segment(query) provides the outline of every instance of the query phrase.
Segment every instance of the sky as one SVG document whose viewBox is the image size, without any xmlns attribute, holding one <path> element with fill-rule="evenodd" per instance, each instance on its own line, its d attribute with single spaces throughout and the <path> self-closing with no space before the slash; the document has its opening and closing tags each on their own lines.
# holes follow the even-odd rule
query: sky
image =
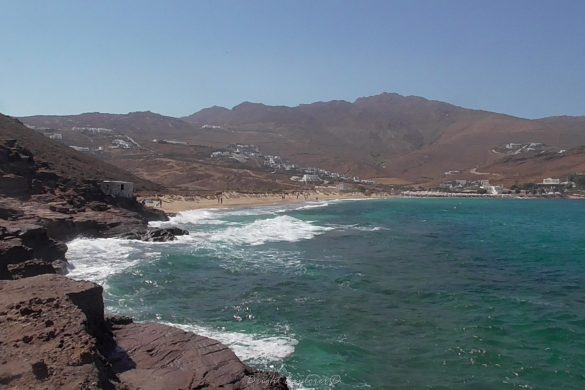
<svg viewBox="0 0 585 390">
<path fill-rule="evenodd" d="M 533 118 L 555 115 L 585 115 L 585 0 L 555 0 L 382 0 L 207 0 L 203 1 L 149 0 L 53 1 L 0 0 L 0 112 L 15 116 L 93 112 L 123 113 L 148 110 L 171 116 L 184 116 L 213 105 L 232 107 L 244 101 L 293 106 L 297 104 L 340 99 L 349 101 L 383 92 L 421 96 L 462 106 Z"/>
</svg>

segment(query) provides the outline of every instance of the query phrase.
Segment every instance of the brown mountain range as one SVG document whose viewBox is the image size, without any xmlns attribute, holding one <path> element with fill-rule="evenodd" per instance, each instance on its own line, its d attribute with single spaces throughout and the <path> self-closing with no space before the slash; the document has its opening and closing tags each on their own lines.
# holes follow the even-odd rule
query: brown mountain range
<svg viewBox="0 0 585 390">
<path fill-rule="evenodd" d="M 360 98 L 353 102 L 341 101 L 320 102 L 292 107 L 266 105 L 246 102 L 232 108 L 212 107 L 183 118 L 174 118 L 147 112 L 133 113 L 122 115 L 94 113 L 68 116 L 37 116 L 21 118 L 27 125 L 64 129 L 83 126 L 113 129 L 153 149 L 151 142 L 152 138 L 169 138 L 212 149 L 235 143 L 257 144 L 264 153 L 280 155 L 301 166 L 314 166 L 346 174 L 375 178 L 384 183 L 435 183 L 445 178 L 445 172 L 451 171 L 461 177 L 477 177 L 478 173 L 490 174 L 483 177 L 503 182 L 539 180 L 543 175 L 564 176 L 581 170 L 585 157 L 579 147 L 585 144 L 585 117 L 553 117 L 531 120 L 485 111 L 467 109 L 443 102 L 429 100 L 419 97 L 385 93 L 375 96 Z M 154 147 L 159 158 L 176 161 L 172 150 L 163 151 Z M 550 159 L 542 158 L 540 152 L 552 153 L 551 149 L 560 152 L 553 165 Z M 154 167 L 133 171 L 145 177 L 153 178 Z M 504 149 L 508 144 L 529 145 L 546 145 L 534 148 Z M 128 167 L 128 160 L 119 156 L 110 162 Z M 521 164 L 517 163 L 520 153 L 525 161 Z M 203 160 L 199 157 L 191 159 L 190 163 Z"/>
</svg>

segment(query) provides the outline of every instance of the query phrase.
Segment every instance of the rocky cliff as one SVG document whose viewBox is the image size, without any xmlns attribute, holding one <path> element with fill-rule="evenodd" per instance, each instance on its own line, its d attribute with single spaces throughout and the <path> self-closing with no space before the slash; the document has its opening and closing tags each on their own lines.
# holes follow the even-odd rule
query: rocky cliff
<svg viewBox="0 0 585 390">
<path fill-rule="evenodd" d="M 41 275 L 14 281 L 0 281 L 0 351 L 0 387 L 8 388 L 85 389 L 287 389 L 286 380 L 275 373 L 259 372 L 245 365 L 224 345 L 214 340 L 160 324 L 137 324 L 126 318 L 105 319 L 101 286 L 92 283 L 75 281 L 59 275 Z"/>
<path fill-rule="evenodd" d="M 54 273 L 64 268 L 66 248 L 64 242 L 80 235 L 95 237 L 109 237 L 131 232 L 136 239 L 147 234 L 147 221 L 166 219 L 164 213 L 145 208 L 133 199 L 114 198 L 106 195 L 99 189 L 99 181 L 66 176 L 61 172 L 54 169 L 50 163 L 37 161 L 31 152 L 15 140 L 8 140 L 0 144 L 0 279 L 12 279 L 46 273 Z M 82 168 L 71 162 L 71 169 Z"/>
</svg>

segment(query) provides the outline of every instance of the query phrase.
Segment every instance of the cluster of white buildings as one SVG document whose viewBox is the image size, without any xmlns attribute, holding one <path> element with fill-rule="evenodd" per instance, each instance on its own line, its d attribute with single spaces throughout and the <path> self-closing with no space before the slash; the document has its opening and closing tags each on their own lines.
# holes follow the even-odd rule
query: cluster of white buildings
<svg viewBox="0 0 585 390">
<path fill-rule="evenodd" d="M 316 168 L 301 168 L 301 171 L 304 172 L 303 177 L 296 176 L 292 176 L 290 179 L 294 181 L 298 181 L 306 183 L 321 183 L 328 184 L 331 182 L 342 182 L 360 184 L 375 184 L 375 181 L 362 179 L 356 176 L 352 177 L 340 174 L 336 172 L 332 172 L 324 169 Z"/>
<path fill-rule="evenodd" d="M 541 183 L 534 184 L 521 190 L 518 188 L 508 189 L 500 185 L 494 185 L 490 184 L 489 180 L 483 180 L 473 181 L 460 179 L 456 180 L 450 180 L 442 182 L 439 187 L 439 191 L 451 193 L 481 193 L 491 195 L 497 195 L 515 192 L 521 195 L 560 195 L 568 189 L 575 187 L 575 183 L 569 180 L 563 181 L 558 178 L 553 178 L 549 177 L 543 179 Z"/>
<path fill-rule="evenodd" d="M 45 133 L 45 137 L 46 135 L 49 139 L 56 140 L 62 140 L 63 138 L 62 134 L 60 133 Z"/>
<path fill-rule="evenodd" d="M 307 168 L 303 168 L 287 161 L 281 157 L 276 155 L 263 155 L 256 145 L 248 144 L 235 144 L 227 146 L 226 150 L 211 152 L 211 158 L 216 159 L 231 160 L 243 163 L 253 159 L 260 162 L 265 167 L 274 170 L 273 174 L 278 171 L 295 173 L 289 180 L 301 182 L 308 184 L 315 184 L 335 182 L 347 182 L 365 184 L 375 184 L 370 180 L 363 180 L 358 177 L 352 177 L 329 171 L 324 169 L 311 167 Z"/>
<path fill-rule="evenodd" d="M 74 131 L 79 131 L 85 133 L 94 134 L 107 133 L 111 133 L 114 131 L 111 129 L 95 127 L 72 127 L 73 132 Z"/>
<path fill-rule="evenodd" d="M 461 179 L 456 179 L 442 182 L 439 186 L 440 190 L 445 190 L 453 192 L 477 192 L 481 191 L 488 194 L 495 195 L 502 194 L 506 189 L 502 186 L 496 186 L 490 184 L 489 180 L 478 180 L 474 181 Z"/>
<path fill-rule="evenodd" d="M 128 142 L 124 140 L 120 139 L 115 139 L 111 141 L 112 147 L 112 148 L 125 149 L 129 149 L 131 148 L 131 144 Z"/>
</svg>

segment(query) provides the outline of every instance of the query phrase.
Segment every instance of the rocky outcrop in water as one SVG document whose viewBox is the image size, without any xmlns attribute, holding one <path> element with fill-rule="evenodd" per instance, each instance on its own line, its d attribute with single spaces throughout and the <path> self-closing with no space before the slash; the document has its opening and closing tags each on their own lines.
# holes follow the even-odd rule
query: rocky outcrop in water
<svg viewBox="0 0 585 390">
<path fill-rule="evenodd" d="M 186 230 L 175 227 L 171 227 L 169 228 L 150 228 L 146 230 L 142 230 L 125 233 L 118 236 L 121 238 L 154 242 L 164 242 L 171 241 L 175 240 L 177 236 L 187 235 L 190 233 Z"/>
<path fill-rule="evenodd" d="M 224 345 L 214 340 L 160 324 L 137 324 L 126 318 L 105 319 L 101 287 L 93 283 L 74 281 L 59 275 L 41 275 L 13 281 L 0 281 L 0 324 L 0 350 L 0 385 L 9 388 L 86 389 L 209 389 L 215 388 L 232 389 L 287 389 L 285 379 L 274 373 L 259 372 L 246 366 Z"/>
</svg>

